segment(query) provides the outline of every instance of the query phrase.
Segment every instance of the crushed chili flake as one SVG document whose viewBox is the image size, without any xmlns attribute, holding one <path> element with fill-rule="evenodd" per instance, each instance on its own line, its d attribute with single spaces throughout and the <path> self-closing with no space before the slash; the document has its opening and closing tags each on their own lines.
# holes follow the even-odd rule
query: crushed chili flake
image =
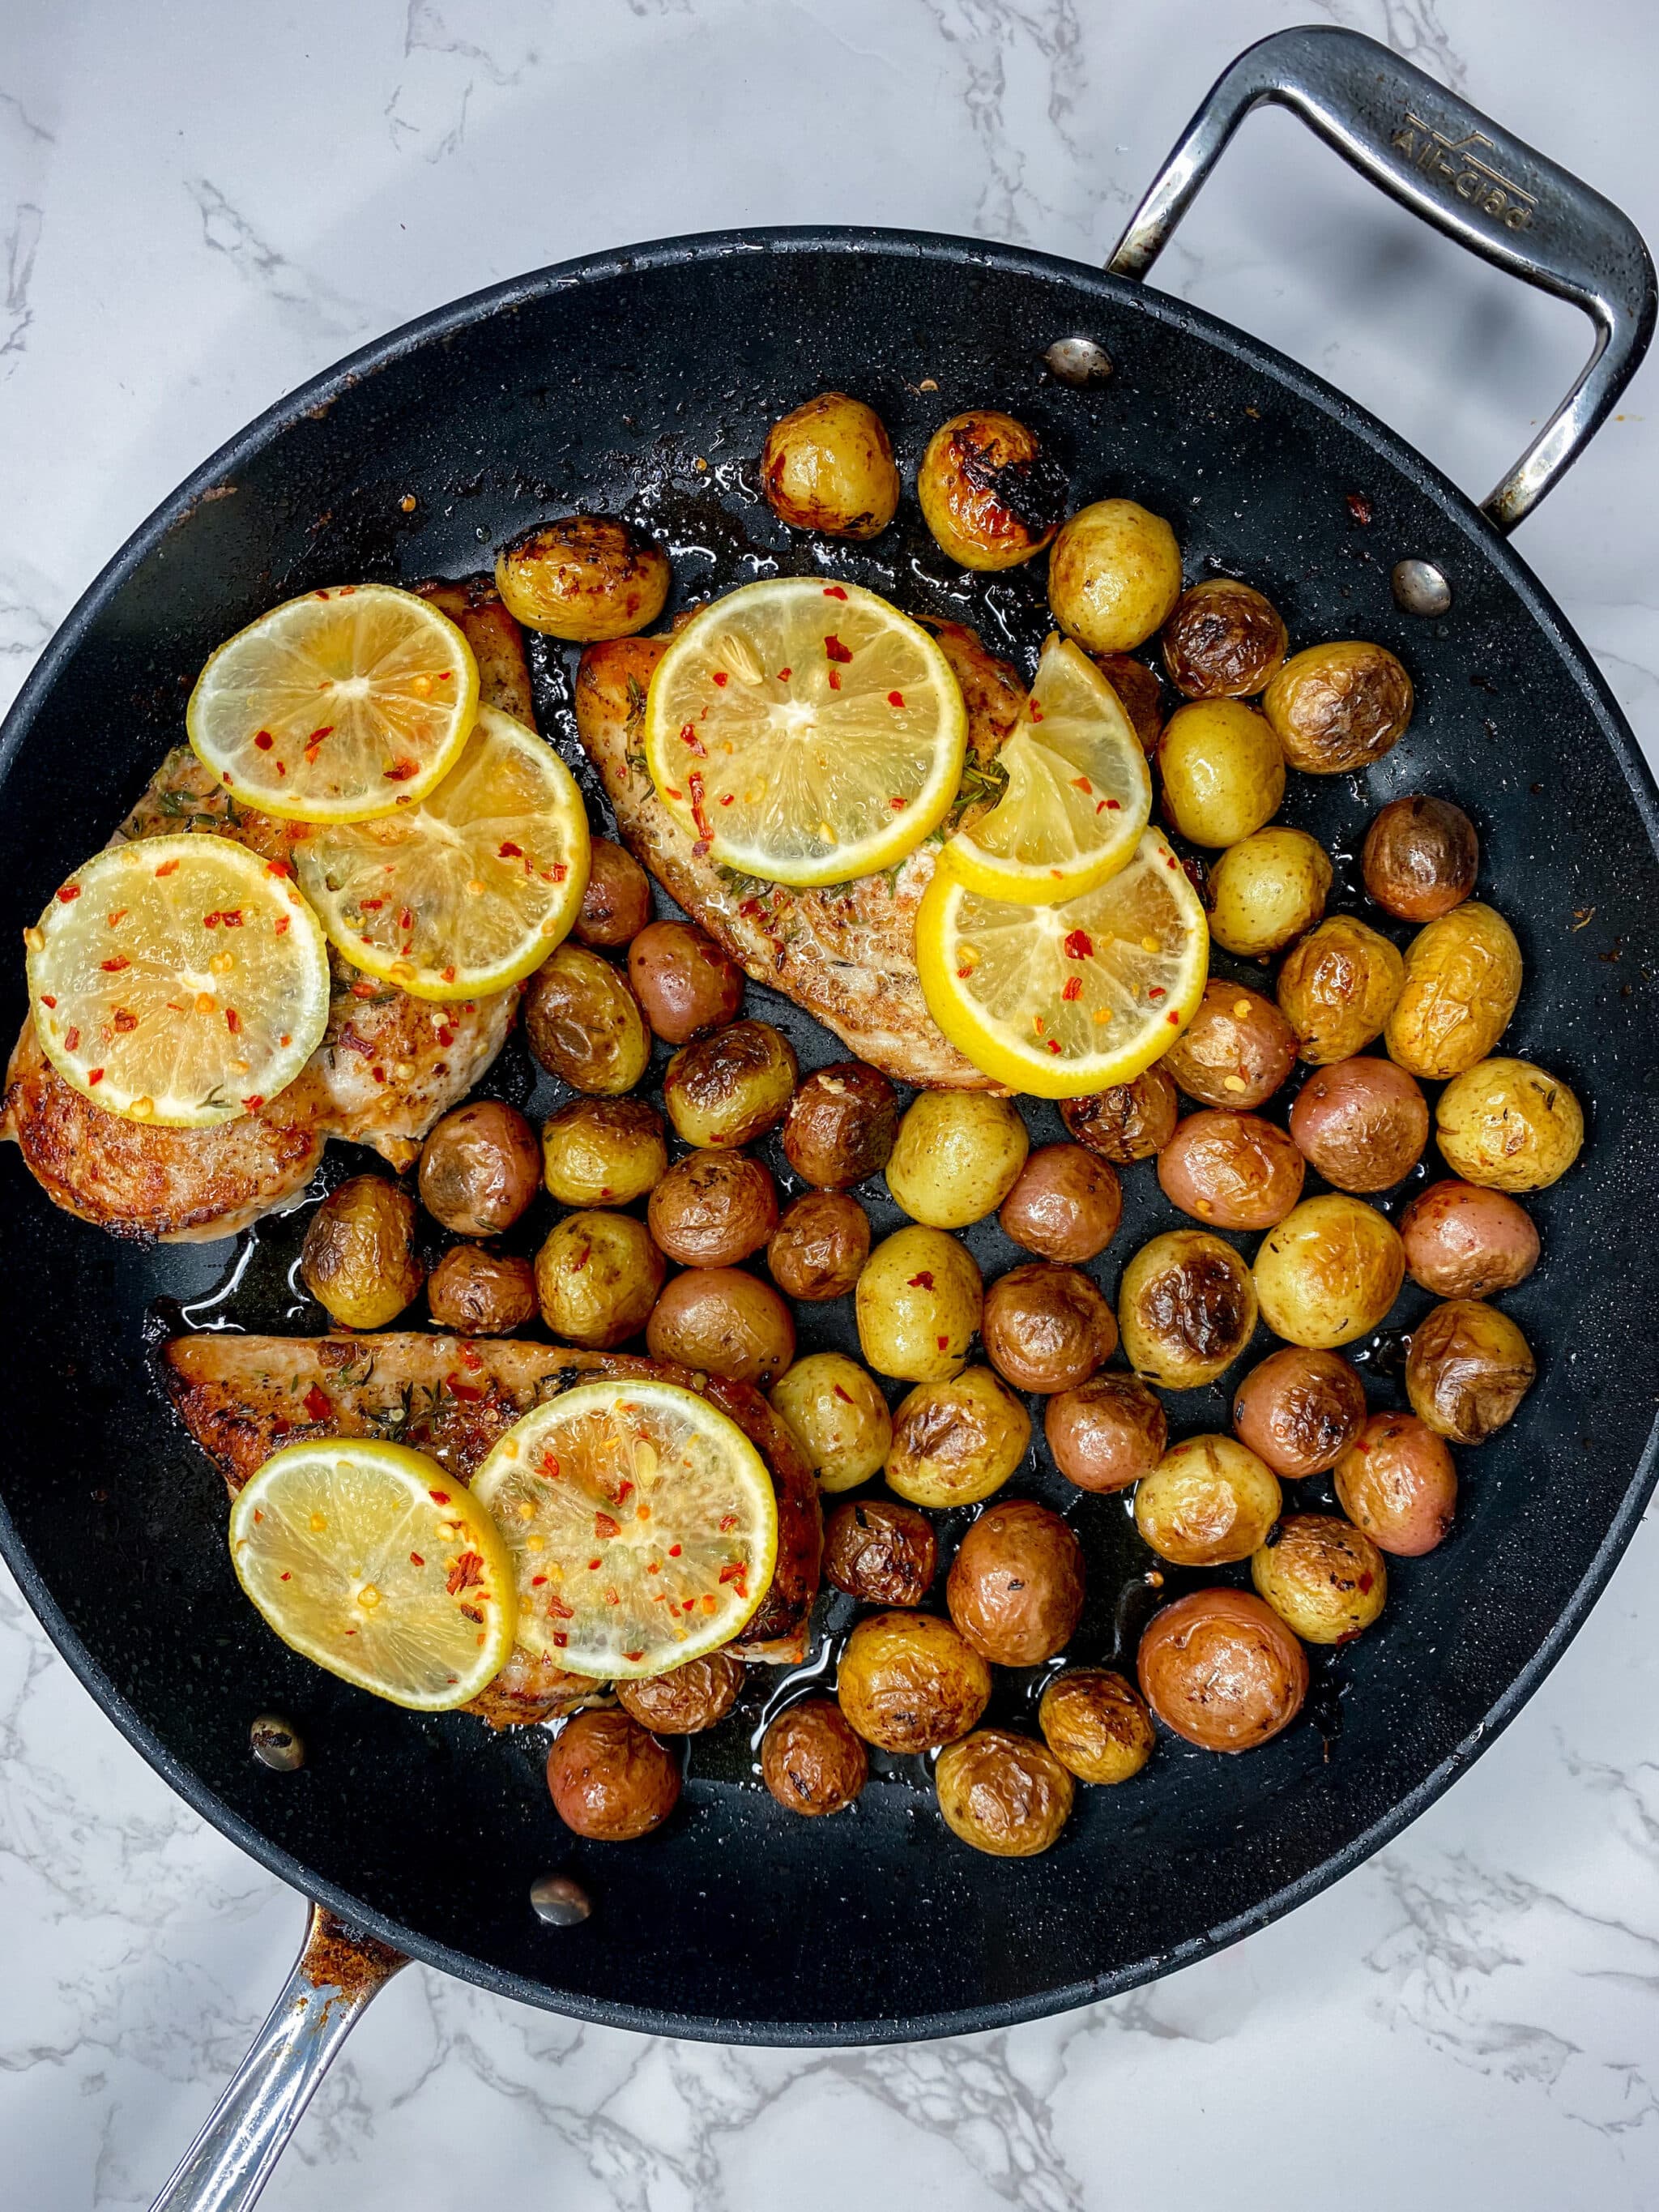
<svg viewBox="0 0 1659 2212">
<path fill-rule="evenodd" d="M 733 1583 L 741 1583 L 746 1575 L 747 1570 L 745 1563 L 737 1562 L 727 1565 L 719 1571 L 718 1582 L 723 1585 Z"/>
<path fill-rule="evenodd" d="M 419 773 L 419 763 L 411 760 L 402 760 L 383 771 L 383 780 L 391 781 L 398 783 L 405 782 L 415 777 Z"/>
<path fill-rule="evenodd" d="M 896 709 L 903 708 L 905 702 L 902 691 L 896 690 L 889 692 L 887 698 L 888 703 Z"/>
<path fill-rule="evenodd" d="M 271 733 L 267 731 L 261 730 L 255 734 L 254 742 L 257 748 L 264 751 L 271 750 L 275 741 Z"/>
<path fill-rule="evenodd" d="M 936 1338 L 937 1347 L 941 1351 L 948 1349 L 950 1340 L 948 1334 L 939 1334 Z"/>
<path fill-rule="evenodd" d="M 428 1493 L 433 1502 L 441 1505 L 447 1505 L 452 1502 L 451 1494 L 431 1490 Z"/>
<path fill-rule="evenodd" d="M 56 997 L 49 994 L 42 994 L 40 1003 L 49 1010 L 56 1008 L 58 1002 Z"/>
<path fill-rule="evenodd" d="M 712 680 L 716 686 L 722 688 L 726 687 L 729 682 L 729 674 L 724 671 L 714 671 L 712 676 Z"/>
<path fill-rule="evenodd" d="M 234 1036 L 240 1031 L 241 1021 L 238 1011 L 233 1007 L 228 1007 L 225 1011 L 225 1018 L 228 1029 Z"/>
<path fill-rule="evenodd" d="M 1072 780 L 1071 787 L 1089 796 L 1093 796 L 1093 788 L 1090 780 L 1086 775 L 1080 775 Z"/>
<path fill-rule="evenodd" d="M 94 1085 L 102 1080 L 105 1073 L 105 1069 L 101 1066 L 88 1072 L 88 1084 Z"/>
<path fill-rule="evenodd" d="M 779 680 L 787 682 L 791 678 L 792 672 L 791 667 L 784 667 L 778 672 Z"/>
<path fill-rule="evenodd" d="M 847 599 L 848 595 L 844 588 L 836 584 L 823 588 L 823 595 L 843 601 Z"/>
<path fill-rule="evenodd" d="M 824 641 L 824 648 L 827 658 L 833 663 L 845 665 L 851 662 L 853 652 L 842 644 L 836 634 L 826 635 Z"/>
<path fill-rule="evenodd" d="M 932 1271 L 923 1270 L 908 1279 L 908 1286 L 923 1288 L 930 1291 L 934 1288 L 934 1278 Z"/>
<path fill-rule="evenodd" d="M 284 879 L 293 877 L 293 870 L 288 862 L 279 860 L 272 860 L 266 862 L 265 872 L 273 877 Z"/>
<path fill-rule="evenodd" d="M 1067 1002 L 1073 1002 L 1081 996 L 1082 988 L 1081 979 L 1074 976 L 1067 980 L 1063 988 L 1061 994 L 1062 1000 Z"/>
<path fill-rule="evenodd" d="M 159 866 L 154 872 L 156 878 L 163 878 L 176 872 L 180 864 L 179 860 L 175 858 Z"/>
<path fill-rule="evenodd" d="M 677 1558 L 682 1555 L 683 1547 L 678 1543 L 669 1547 L 669 1557 Z"/>
<path fill-rule="evenodd" d="M 1064 941 L 1064 950 L 1068 957 L 1074 959 L 1085 959 L 1091 957 L 1093 949 L 1091 939 L 1082 928 L 1075 928 L 1068 933 Z"/>
<path fill-rule="evenodd" d="M 256 1093 L 244 1097 L 241 1102 L 245 1109 L 250 1112 L 257 1111 L 264 1103 L 264 1095 Z"/>
<path fill-rule="evenodd" d="M 126 918 L 129 909 L 125 908 L 120 908 L 111 911 L 106 919 L 106 925 L 112 928 L 118 927 L 121 921 Z"/>
<path fill-rule="evenodd" d="M 1180 1018 L 1178 1012 L 1172 1011 L 1166 1016 L 1166 1020 L 1170 1025 L 1180 1026 Z"/>
<path fill-rule="evenodd" d="M 314 1383 L 308 1388 L 302 1403 L 308 1418 L 315 1422 L 331 1418 L 333 1411 L 332 1402 L 319 1386 Z"/>
<path fill-rule="evenodd" d="M 58 902 L 68 904 L 81 896 L 81 887 L 77 884 L 70 884 L 60 888 L 57 893 Z"/>
<path fill-rule="evenodd" d="M 64 1042 L 65 1048 L 72 1053 L 77 1048 L 80 1042 L 80 1031 L 78 1027 L 71 1027 L 65 1034 Z"/>
<path fill-rule="evenodd" d="M 848 1405 L 854 1402 L 849 1393 L 838 1383 L 832 1385 L 833 1395 Z"/>
<path fill-rule="evenodd" d="M 594 1513 L 594 1531 L 596 1539 L 603 1540 L 613 1538 L 621 1534 L 621 1524 L 611 1515 L 601 1510 Z"/>
<path fill-rule="evenodd" d="M 125 969 L 131 963 L 125 957 L 116 957 L 100 963 L 102 972 L 112 973 L 118 972 Z"/>
<path fill-rule="evenodd" d="M 410 1562 L 418 1568 L 424 1566 L 425 1563 L 423 1556 L 412 1551 L 409 1555 Z"/>
<path fill-rule="evenodd" d="M 688 722 L 682 726 L 679 734 L 682 742 L 696 757 L 708 758 L 707 751 L 693 724 Z"/>
<path fill-rule="evenodd" d="M 1168 994 L 1164 987 L 1149 987 L 1148 994 L 1149 1000 L 1154 1002 L 1163 1000 Z"/>
<path fill-rule="evenodd" d="M 841 678 L 837 670 L 832 666 L 828 674 L 829 688 L 835 692 L 839 692 L 841 689 Z"/>
<path fill-rule="evenodd" d="M 469 1549 L 460 1554 L 450 1568 L 446 1582 L 446 1593 L 453 1596 L 483 1582 L 483 1560 L 481 1555 Z"/>
<path fill-rule="evenodd" d="M 290 920 L 289 916 L 284 915 L 277 918 L 274 925 L 274 934 L 287 934 L 290 926 Z"/>
<path fill-rule="evenodd" d="M 498 857 L 504 859 L 523 858 L 521 847 L 513 841 L 503 841 L 498 848 Z"/>
</svg>

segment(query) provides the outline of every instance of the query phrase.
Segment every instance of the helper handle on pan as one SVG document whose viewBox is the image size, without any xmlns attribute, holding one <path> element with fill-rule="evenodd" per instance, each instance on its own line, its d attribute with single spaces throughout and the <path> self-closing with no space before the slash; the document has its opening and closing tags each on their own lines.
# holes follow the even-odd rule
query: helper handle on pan
<svg viewBox="0 0 1659 2212">
<path fill-rule="evenodd" d="M 1595 348 L 1578 380 L 1523 456 L 1483 504 L 1487 519 L 1506 533 L 1528 514 L 1589 441 L 1641 361 L 1655 330 L 1655 267 L 1638 231 L 1616 207 L 1380 44 L 1354 31 L 1308 25 L 1271 35 L 1245 51 L 1218 80 L 1131 221 L 1107 265 L 1113 273 L 1138 279 L 1147 273 L 1245 115 L 1267 101 L 1286 106 L 1363 174 L 1416 214 L 1494 264 L 1580 307 L 1595 325 Z"/>
<path fill-rule="evenodd" d="M 152 2208 L 152 2212 L 242 2212 L 256 2202 L 295 2125 L 343 2039 L 374 1996 L 408 1960 L 391 1947 L 350 1928 L 313 1903 L 301 1955 L 247 2056 Z"/>
</svg>

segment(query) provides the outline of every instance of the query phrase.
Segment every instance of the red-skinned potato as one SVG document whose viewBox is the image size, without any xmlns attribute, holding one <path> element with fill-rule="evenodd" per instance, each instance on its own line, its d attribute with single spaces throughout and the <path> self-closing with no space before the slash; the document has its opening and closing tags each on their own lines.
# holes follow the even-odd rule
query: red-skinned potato
<svg viewBox="0 0 1659 2212">
<path fill-rule="evenodd" d="M 1271 1227 L 1286 1215 L 1300 1199 L 1304 1171 L 1301 1155 L 1284 1130 L 1256 1115 L 1209 1109 L 1183 1119 L 1157 1160 L 1159 1185 L 1173 1205 L 1211 1226 L 1237 1230 L 1260 1230 Z"/>
<path fill-rule="evenodd" d="M 1011 1240 L 1049 1261 L 1076 1266 L 1094 1257 L 1109 1243 L 1121 1218 L 1121 1185 L 1113 1168 L 1080 1145 L 1059 1143 L 1042 1146 L 1030 1155 L 999 1212 L 1000 1225 Z"/>
<path fill-rule="evenodd" d="M 781 1135 L 782 1148 L 790 1164 L 808 1183 L 824 1190 L 844 1190 L 884 1169 L 891 1153 L 898 1125 L 897 1094 L 886 1076 L 859 1061 L 841 1061 L 814 1071 L 802 1083 L 790 1103 Z"/>
<path fill-rule="evenodd" d="M 705 933 L 684 921 L 664 920 L 641 927 L 629 945 L 629 978 L 654 1035 L 676 1046 L 734 1021 L 741 1006 L 744 979 L 734 963 Z"/>
<path fill-rule="evenodd" d="M 1234 1397 L 1233 1430 L 1243 1443 L 1283 1479 L 1302 1480 L 1333 1468 L 1364 1428 L 1368 1413 L 1363 1382 L 1349 1363 L 1333 1352 L 1289 1346 L 1268 1355 L 1243 1378 Z"/>
<path fill-rule="evenodd" d="M 794 1328 L 787 1306 L 771 1285 L 737 1267 L 716 1267 L 689 1269 L 669 1283 L 657 1300 L 647 1324 L 647 1344 L 653 1358 L 766 1389 L 788 1367 L 794 1355 Z"/>
<path fill-rule="evenodd" d="M 1195 1590 L 1159 1611 L 1143 1635 L 1136 1661 L 1140 1687 L 1156 1717 L 1172 1731 L 1203 1748 L 1234 1753 L 1255 1747 L 1281 1731 L 1299 1712 L 1308 1688 L 1309 1671 L 1303 1646 L 1261 1598 L 1232 1588 Z"/>
<path fill-rule="evenodd" d="M 1000 1500 L 986 1509 L 964 1534 L 947 1579 L 946 1601 L 954 1625 L 975 1650 L 992 1662 L 1012 1667 L 1037 1666 L 1062 1650 L 1078 1626 L 1085 1595 L 1083 1553 L 1077 1538 L 1062 1517 L 1032 1499 Z"/>
<path fill-rule="evenodd" d="M 697 1152 L 676 1163 L 651 1190 L 647 1217 L 653 1238 L 669 1258 L 691 1267 L 728 1267 L 750 1256 L 768 1241 L 779 1223 L 776 1194 L 770 1172 L 758 1161 L 741 1153 Z"/>
<path fill-rule="evenodd" d="M 1259 1108 L 1285 1084 L 1297 1062 L 1297 1036 L 1278 1006 L 1262 994 L 1212 975 L 1193 1019 L 1159 1064 L 1188 1096 L 1208 1106 L 1242 1113 Z"/>
<path fill-rule="evenodd" d="M 787 1209 L 767 1245 L 768 1266 L 780 1289 L 790 1298 L 806 1303 L 823 1303 L 851 1293 L 871 1252 L 871 1232 L 868 1218 L 858 1201 L 847 1194 L 814 1190 L 805 1193 Z"/>
<path fill-rule="evenodd" d="M 1481 1298 L 1513 1287 L 1527 1279 L 1537 1265 L 1540 1249 L 1538 1231 L 1522 1206 L 1505 1194 L 1454 1180 L 1443 1180 L 1420 1192 L 1407 1208 L 1399 1225 L 1409 1274 L 1424 1288 L 1443 1298 Z"/>
<path fill-rule="evenodd" d="M 681 1789 L 680 1762 L 629 1714 L 613 1708 L 580 1711 L 566 1722 L 547 1759 L 546 1775 L 555 1809 L 566 1826 L 586 1838 L 610 1842 L 636 1839 L 661 1825 L 677 1804 Z"/>
<path fill-rule="evenodd" d="M 981 1330 L 987 1354 L 997 1371 L 1018 1389 L 1048 1395 L 1068 1389 L 1085 1381 L 1115 1349 L 1118 1332 L 1110 1305 L 1091 1279 L 1079 1270 L 1038 1262 L 1015 1268 L 991 1285 L 985 1296 Z"/>
<path fill-rule="evenodd" d="M 629 944 L 651 921 L 651 894 L 648 877 L 632 855 L 611 840 L 598 836 L 592 838 L 589 880 L 572 931 L 580 942 L 591 947 L 612 949 Z"/>
<path fill-rule="evenodd" d="M 1338 1500 L 1346 1516 L 1384 1552 L 1393 1556 L 1418 1557 L 1432 1551 L 1452 1528 L 1457 1488 L 1455 1466 L 1446 1443 L 1414 1414 L 1391 1412 L 1373 1415 L 1337 1465 L 1334 1478 Z"/>
<path fill-rule="evenodd" d="M 1106 1494 L 1125 1489 L 1149 1474 L 1163 1457 L 1168 1441 L 1168 1423 L 1162 1404 L 1149 1388 L 1133 1374 L 1102 1371 L 1075 1388 L 1050 1398 L 1045 1412 L 1045 1436 L 1059 1472 L 1080 1490 Z"/>
<path fill-rule="evenodd" d="M 1429 1107 L 1414 1078 L 1389 1060 L 1361 1055 L 1317 1069 L 1303 1085 L 1288 1116 L 1291 1138 L 1309 1163 L 1334 1188 L 1346 1192 L 1366 1193 L 1389 1188 L 1401 1181 L 1417 1164 L 1427 1143 L 1430 1129 Z"/>
</svg>

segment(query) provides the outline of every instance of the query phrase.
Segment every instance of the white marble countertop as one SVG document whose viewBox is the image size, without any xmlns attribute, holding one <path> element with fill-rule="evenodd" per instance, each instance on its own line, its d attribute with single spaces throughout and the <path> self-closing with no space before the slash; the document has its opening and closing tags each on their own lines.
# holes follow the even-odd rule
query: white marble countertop
<svg viewBox="0 0 1659 2212">
<path fill-rule="evenodd" d="M 0 705 L 109 551 L 196 462 L 282 392 L 361 342 L 448 297 L 564 256 L 675 231 L 818 219 L 925 227 L 1026 242 L 1097 263 L 1210 78 L 1248 39 L 1316 13 L 1383 37 L 1659 230 L 1650 107 L 1659 15 L 1638 0 L 177 0 L 142 10 L 111 0 L 12 1 L 0 41 Z M 1167 2212 L 1226 2197 L 1243 2212 L 1340 2198 L 1346 2212 L 1651 2209 L 1659 2196 L 1659 1534 L 1648 1522 L 1559 1671 L 1488 1756 L 1393 1847 L 1298 1913 L 1231 1951 L 1125 1999 L 999 2035 L 868 2053 L 726 2051 L 573 2026 L 415 1968 L 379 2000 L 325 2085 L 268 2194 L 277 2212 L 427 2205 L 465 2185 L 470 2199 L 654 2212 L 878 2203 Z M 0 2196 L 37 2212 L 147 2205 L 261 2019 L 299 1938 L 300 1903 L 175 1801 L 76 1686 L 8 1582 L 0 1597 Z M 1370 193 L 1279 113 L 1251 121 L 1158 278 L 1321 368 L 1483 494 L 1568 382 L 1584 342 L 1577 317 L 1475 265 Z M 1659 436 L 1643 416 L 1654 369 L 1521 539 L 1651 747 L 1659 740 L 1659 619 L 1647 574 Z"/>
</svg>

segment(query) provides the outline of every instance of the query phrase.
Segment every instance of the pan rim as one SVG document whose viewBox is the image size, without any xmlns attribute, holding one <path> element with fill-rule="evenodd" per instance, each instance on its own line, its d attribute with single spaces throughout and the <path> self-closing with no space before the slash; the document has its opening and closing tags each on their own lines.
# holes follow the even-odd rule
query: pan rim
<svg viewBox="0 0 1659 2212">
<path fill-rule="evenodd" d="M 576 258 L 480 289 L 396 327 L 283 395 L 203 462 L 137 527 L 88 586 L 46 646 L 0 726 L 0 781 L 3 781 L 64 665 L 135 568 L 252 453 L 380 369 L 451 334 L 557 292 L 654 267 L 719 263 L 742 254 L 881 254 L 1061 281 L 1116 310 L 1140 313 L 1227 354 L 1349 430 L 1436 506 L 1448 523 L 1512 588 L 1586 698 L 1632 797 L 1650 844 L 1659 855 L 1659 787 L 1600 671 L 1547 592 L 1465 493 L 1406 441 L 1314 372 L 1206 311 L 1073 260 L 1022 247 L 902 228 L 810 225 L 745 228 L 672 237 Z M 71 1671 L 141 1756 L 196 1813 L 286 1884 L 421 1962 L 495 1992 L 567 2017 L 646 2033 L 765 2048 L 873 2046 L 999 2029 L 1119 1995 L 1233 1944 L 1307 1901 L 1362 1863 L 1408 1827 L 1505 1729 L 1559 1662 L 1605 1588 L 1659 1480 L 1659 1419 L 1656 1422 L 1603 1541 L 1537 1650 L 1464 1738 L 1410 1792 L 1342 1848 L 1239 1915 L 1171 1950 L 1041 1993 L 947 2011 L 841 2021 L 731 2019 L 596 2001 L 510 1972 L 420 1935 L 309 1870 L 233 1809 L 168 1749 L 107 1676 L 46 1583 L 0 1498 L 0 1547 L 27 1601 Z"/>
</svg>

